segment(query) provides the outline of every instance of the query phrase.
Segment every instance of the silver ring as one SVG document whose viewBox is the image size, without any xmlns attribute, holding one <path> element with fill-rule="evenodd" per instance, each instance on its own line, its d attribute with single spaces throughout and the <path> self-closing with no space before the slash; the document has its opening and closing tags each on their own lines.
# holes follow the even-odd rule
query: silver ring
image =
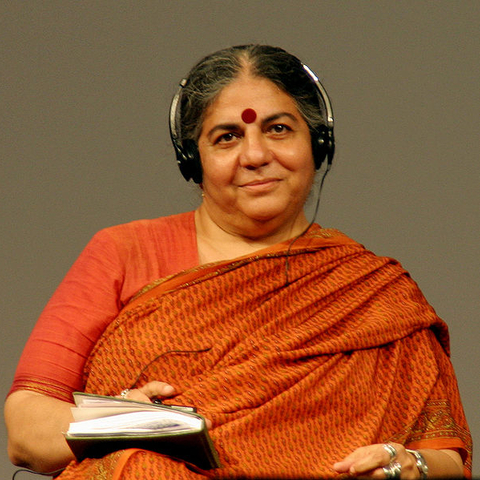
<svg viewBox="0 0 480 480">
<path fill-rule="evenodd" d="M 393 462 L 396 458 L 397 456 L 397 452 L 395 448 L 390 444 L 386 444 L 388 443 L 384 444 L 383 443 L 383 447 L 390 456 L 389 463 Z"/>
<path fill-rule="evenodd" d="M 120 394 L 120 397 L 123 399 L 127 399 L 127 396 L 130 391 L 130 389 L 126 388 L 128 389 L 124 389 Z"/>
<path fill-rule="evenodd" d="M 401 471 L 402 469 L 401 464 L 397 462 L 392 462 L 394 463 L 391 463 L 387 466 L 382 468 L 386 479 L 391 479 L 396 480 L 400 479 L 401 475 Z"/>
</svg>

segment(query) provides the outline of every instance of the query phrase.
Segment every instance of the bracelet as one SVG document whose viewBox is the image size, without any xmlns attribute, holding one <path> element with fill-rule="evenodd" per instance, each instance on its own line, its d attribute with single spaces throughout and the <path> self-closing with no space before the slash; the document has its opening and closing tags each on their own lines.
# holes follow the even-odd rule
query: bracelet
<svg viewBox="0 0 480 480">
<path fill-rule="evenodd" d="M 421 453 L 415 450 L 406 449 L 407 453 L 411 454 L 415 457 L 417 469 L 419 470 L 420 475 L 420 479 L 423 480 L 427 479 L 428 475 L 428 466 L 425 460 L 425 459 Z"/>
</svg>

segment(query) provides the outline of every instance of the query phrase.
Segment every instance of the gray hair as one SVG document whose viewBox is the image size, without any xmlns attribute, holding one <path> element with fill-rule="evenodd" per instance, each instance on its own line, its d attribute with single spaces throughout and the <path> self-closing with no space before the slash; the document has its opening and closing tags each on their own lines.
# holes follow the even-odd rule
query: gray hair
<svg viewBox="0 0 480 480">
<path fill-rule="evenodd" d="M 185 85 L 182 90 L 180 112 L 181 140 L 191 140 L 197 142 L 200 135 L 206 110 L 212 104 L 223 89 L 246 71 L 252 76 L 268 79 L 292 97 L 312 133 L 326 123 L 325 114 L 319 100 L 316 88 L 311 79 L 305 71 L 300 60 L 281 48 L 264 45 L 244 45 L 227 48 L 219 51 L 205 57 L 190 71 Z"/>
</svg>

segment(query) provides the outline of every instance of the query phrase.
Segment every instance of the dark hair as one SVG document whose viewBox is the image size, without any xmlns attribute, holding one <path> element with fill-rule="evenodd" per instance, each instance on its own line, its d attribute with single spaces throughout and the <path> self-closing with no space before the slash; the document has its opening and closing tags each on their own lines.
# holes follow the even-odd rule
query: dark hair
<svg viewBox="0 0 480 480">
<path fill-rule="evenodd" d="M 251 44 L 226 48 L 204 57 L 190 72 L 182 92 L 180 111 L 181 140 L 190 140 L 197 141 L 201 131 L 206 110 L 212 104 L 223 89 L 237 78 L 242 72 L 246 71 L 253 76 L 268 79 L 293 98 L 301 114 L 312 132 L 320 126 L 326 124 L 325 115 L 319 103 L 318 95 L 312 80 L 306 72 L 300 60 L 281 48 L 264 45 L 255 45 Z"/>
</svg>

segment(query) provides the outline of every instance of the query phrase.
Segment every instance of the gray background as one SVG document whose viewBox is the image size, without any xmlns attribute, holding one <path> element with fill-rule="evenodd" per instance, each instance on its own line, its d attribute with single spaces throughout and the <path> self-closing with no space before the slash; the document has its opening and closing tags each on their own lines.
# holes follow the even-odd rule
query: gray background
<svg viewBox="0 0 480 480">
<path fill-rule="evenodd" d="M 287 48 L 316 70 L 332 98 L 336 120 L 337 156 L 324 190 L 318 222 L 325 226 L 339 228 L 377 253 L 398 258 L 411 273 L 437 311 L 450 325 L 454 364 L 474 440 L 480 441 L 478 321 L 479 303 L 479 111 L 480 2 L 474 1 L 260 1 L 178 1 L 171 2 L 3 1 L 0 8 L 1 64 L 1 250 L 1 396 L 6 395 L 24 342 L 48 298 L 88 240 L 99 228 L 140 218 L 148 218 L 194 209 L 200 200 L 196 188 L 182 180 L 175 164 L 167 127 L 167 110 L 178 81 L 200 57 L 222 47 L 247 42 L 269 43 Z M 14 470 L 6 456 L 6 436 L 3 424 L 0 433 L 0 478 L 9 478 Z"/>
</svg>

